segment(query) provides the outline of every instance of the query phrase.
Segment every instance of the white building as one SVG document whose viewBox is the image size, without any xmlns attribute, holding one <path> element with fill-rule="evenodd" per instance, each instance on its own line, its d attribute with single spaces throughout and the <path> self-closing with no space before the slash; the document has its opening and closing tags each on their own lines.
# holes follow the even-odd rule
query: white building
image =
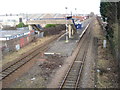
<svg viewBox="0 0 120 90">
<path fill-rule="evenodd" d="M 10 27 L 14 27 L 20 23 L 18 22 L 22 22 L 23 21 L 23 17 L 19 15 L 8 15 L 10 16 L 6 15 L 1 15 L 0 18 L 0 24 L 3 26 L 0 26 L 0 29 L 3 29 L 1 28 L 6 26 Z"/>
</svg>

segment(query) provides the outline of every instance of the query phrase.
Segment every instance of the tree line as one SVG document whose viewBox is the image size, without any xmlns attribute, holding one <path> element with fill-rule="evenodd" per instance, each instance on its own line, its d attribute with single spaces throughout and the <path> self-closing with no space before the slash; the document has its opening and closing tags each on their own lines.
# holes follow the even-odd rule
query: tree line
<svg viewBox="0 0 120 90">
<path fill-rule="evenodd" d="M 114 56 L 117 61 L 118 69 L 118 75 L 119 77 L 120 75 L 120 2 L 101 2 L 100 5 L 100 12 L 104 22 L 105 20 L 107 23 L 106 30 L 107 34 L 106 37 L 110 43 L 112 51 Z M 118 76 L 118 83 L 119 85 L 118 85 L 120 89 L 120 76 L 119 78 Z"/>
<path fill-rule="evenodd" d="M 119 60 L 120 60 L 120 2 L 101 2 L 100 5 L 100 11 L 102 18 L 104 22 L 107 22 L 106 30 L 107 34 L 106 37 L 110 43 L 111 45 L 112 50 L 114 53 L 116 59 Z"/>
</svg>

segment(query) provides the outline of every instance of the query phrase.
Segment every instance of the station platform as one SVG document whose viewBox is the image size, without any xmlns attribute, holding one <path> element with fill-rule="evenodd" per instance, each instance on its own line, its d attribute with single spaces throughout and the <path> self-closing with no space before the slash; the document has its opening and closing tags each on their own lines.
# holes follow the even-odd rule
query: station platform
<svg viewBox="0 0 120 90">
<path fill-rule="evenodd" d="M 72 37 L 73 38 L 69 38 L 68 42 L 66 42 L 66 34 L 62 37 L 56 41 L 52 44 L 51 44 L 49 49 L 47 49 L 49 50 L 45 52 L 48 53 L 52 53 L 59 54 L 61 56 L 67 56 L 67 57 L 72 55 L 72 53 L 77 45 L 78 41 L 80 40 L 80 36 L 83 30 L 85 29 L 89 22 L 85 24 L 84 23 L 84 27 L 82 29 L 78 30 L 77 31 Z"/>
</svg>

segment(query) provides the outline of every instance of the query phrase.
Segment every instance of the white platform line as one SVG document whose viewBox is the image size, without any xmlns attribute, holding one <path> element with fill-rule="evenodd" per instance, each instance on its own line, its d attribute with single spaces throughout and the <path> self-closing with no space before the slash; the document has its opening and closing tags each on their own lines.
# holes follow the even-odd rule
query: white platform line
<svg viewBox="0 0 120 90">
<path fill-rule="evenodd" d="M 90 22 L 82 32 L 80 36 L 79 37 L 81 38 L 83 36 L 90 24 Z"/>
</svg>

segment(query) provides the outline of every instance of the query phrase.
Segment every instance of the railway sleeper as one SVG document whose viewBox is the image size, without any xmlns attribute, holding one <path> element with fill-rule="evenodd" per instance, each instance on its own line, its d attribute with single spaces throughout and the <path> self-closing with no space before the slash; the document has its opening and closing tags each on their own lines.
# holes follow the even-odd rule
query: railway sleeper
<svg viewBox="0 0 120 90">
<path fill-rule="evenodd" d="M 72 69 L 70 73 L 69 71 L 69 74 L 78 73 L 79 72 L 79 68 L 78 70 L 74 69 L 73 71 Z"/>
<path fill-rule="evenodd" d="M 71 71 L 75 71 L 78 70 L 80 66 L 74 66 L 71 70 Z"/>
<path fill-rule="evenodd" d="M 4 71 L 5 72 L 11 72 L 15 70 L 17 68 L 10 68 Z M 3 73 L 3 72 L 2 71 L 2 73 Z"/>
<path fill-rule="evenodd" d="M 70 72 L 73 72 L 71 71 L 75 72 L 80 69 L 78 68 L 81 66 L 76 67 L 72 68 Z"/>
<path fill-rule="evenodd" d="M 73 78 L 73 79 L 77 77 L 78 77 L 79 74 L 74 75 L 76 74 L 72 75 L 70 75 L 66 78 Z"/>
<path fill-rule="evenodd" d="M 18 66 L 19 65 L 20 66 L 24 64 L 25 63 L 27 62 L 19 62 Z"/>
<path fill-rule="evenodd" d="M 75 86 L 75 82 L 73 83 L 65 83 L 63 87 L 65 86 L 74 87 Z"/>
<path fill-rule="evenodd" d="M 73 83 L 77 81 L 77 79 L 68 79 L 70 80 L 66 80 L 65 83 Z"/>
<path fill-rule="evenodd" d="M 16 69 L 17 68 L 18 68 L 18 66 L 16 67 L 12 67 L 7 69 L 3 72 L 9 71 L 7 70 L 12 70 L 12 71 Z"/>
<path fill-rule="evenodd" d="M 78 65 L 80 64 L 75 62 L 83 62 L 79 60 L 75 60 L 74 63 L 74 65 L 73 66 Z"/>
<path fill-rule="evenodd" d="M 16 64 L 12 66 L 5 70 L 5 71 L 9 69 L 18 67 L 19 65 L 20 64 Z"/>
<path fill-rule="evenodd" d="M 75 87 L 66 86 L 64 87 L 62 88 L 73 88 Z"/>
<path fill-rule="evenodd" d="M 66 81 L 73 81 L 77 80 L 77 77 L 72 78 L 74 77 L 68 77 Z"/>
<path fill-rule="evenodd" d="M 15 69 L 19 67 L 25 63 L 20 63 L 18 64 L 17 64 L 11 67 Z"/>
<path fill-rule="evenodd" d="M 75 80 L 68 80 L 70 81 L 66 81 L 66 83 L 75 83 L 77 81 Z"/>
<path fill-rule="evenodd" d="M 9 73 L 13 72 L 13 70 L 7 70 L 4 72 Z"/>
<path fill-rule="evenodd" d="M 1 79 L 2 78 L 6 76 L 8 75 L 4 74 L 1 74 L 3 75 L 0 75 Z"/>
<path fill-rule="evenodd" d="M 3 74 L 5 75 L 2 75 L 2 78 L 6 77 L 8 75 Z"/>
<path fill-rule="evenodd" d="M 83 63 L 83 61 L 77 60 L 76 59 L 75 63 Z"/>
<path fill-rule="evenodd" d="M 74 66 L 71 70 L 71 71 L 75 71 L 79 69 L 80 65 L 76 65 L 78 66 Z"/>
<path fill-rule="evenodd" d="M 10 73 L 8 72 L 2 72 L 2 75 L 8 75 Z"/>
<path fill-rule="evenodd" d="M 9 75 L 11 73 L 5 72 L 3 73 L 2 74 L 0 77 L 4 78 L 5 77 Z"/>
<path fill-rule="evenodd" d="M 72 68 L 73 69 L 77 69 L 82 65 L 78 63 L 77 64 L 75 63 Z"/>
<path fill-rule="evenodd" d="M 79 75 L 79 73 L 70 73 L 69 75 L 70 77 L 74 77 Z"/>
<path fill-rule="evenodd" d="M 71 84 L 69 83 L 68 85 L 68 83 L 64 85 L 63 88 L 74 88 L 75 86 L 75 84 Z"/>
</svg>

